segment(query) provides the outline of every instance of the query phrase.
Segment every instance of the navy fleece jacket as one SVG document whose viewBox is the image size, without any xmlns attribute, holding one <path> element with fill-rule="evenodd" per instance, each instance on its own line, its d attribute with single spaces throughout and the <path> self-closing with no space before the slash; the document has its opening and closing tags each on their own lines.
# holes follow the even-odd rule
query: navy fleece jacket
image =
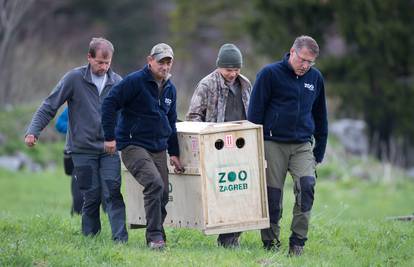
<svg viewBox="0 0 414 267">
<path fill-rule="evenodd" d="M 282 60 L 266 66 L 258 73 L 253 89 L 250 101 L 248 115 L 248 120 L 254 123 L 263 125 L 264 136 L 265 140 L 270 140 L 287 143 L 299 143 L 313 141 L 312 135 L 315 140 L 314 154 L 316 162 L 320 163 L 323 159 L 326 147 L 328 131 L 327 112 L 324 88 L 324 81 L 322 75 L 316 68 L 312 67 L 307 73 L 302 76 L 297 76 L 288 62 L 290 54 L 286 54 Z"/>
<path fill-rule="evenodd" d="M 130 145 L 140 146 L 152 152 L 158 152 L 168 149 L 169 154 L 175 156 L 179 156 L 179 152 L 176 128 L 176 121 L 177 117 L 176 108 L 176 89 L 170 80 L 166 81 L 163 88 L 160 92 L 148 66 L 146 66 L 142 69 L 132 73 L 125 77 L 126 78 L 112 88 L 102 105 L 102 123 L 105 141 L 111 141 L 116 139 L 118 151 Z M 117 120 L 117 111 L 120 110 L 120 113 Z"/>
</svg>

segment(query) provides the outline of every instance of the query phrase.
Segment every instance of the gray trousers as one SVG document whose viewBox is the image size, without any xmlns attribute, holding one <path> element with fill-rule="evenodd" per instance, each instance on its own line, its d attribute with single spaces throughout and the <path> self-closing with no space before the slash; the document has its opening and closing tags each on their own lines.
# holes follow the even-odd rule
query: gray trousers
<svg viewBox="0 0 414 267">
<path fill-rule="evenodd" d="M 167 213 L 165 208 L 168 202 L 168 171 L 166 151 L 158 152 L 151 152 L 139 146 L 130 145 L 123 149 L 121 155 L 124 165 L 133 176 L 144 188 L 143 192 L 144 198 L 144 205 L 147 223 L 146 228 L 146 239 L 147 243 L 153 241 L 166 240 L 163 224 Z"/>
<path fill-rule="evenodd" d="M 298 144 L 288 144 L 271 141 L 265 141 L 265 155 L 267 162 L 267 167 L 266 172 L 267 178 L 268 200 L 270 220 L 270 228 L 261 230 L 261 238 L 264 243 L 271 241 L 279 242 L 280 231 L 279 222 L 282 217 L 283 205 L 283 194 L 284 184 L 288 170 L 293 179 L 294 185 L 295 204 L 293 210 L 293 217 L 291 227 L 290 245 L 298 245 L 302 246 L 306 243 L 309 224 L 311 209 L 313 205 L 314 195 L 314 189 L 316 181 L 315 176 L 315 169 L 316 165 L 312 150 L 312 146 L 310 142 Z"/>
<path fill-rule="evenodd" d="M 77 181 L 80 190 L 84 198 L 82 210 L 82 233 L 85 235 L 95 235 L 99 233 L 101 229 L 100 216 L 100 207 L 102 196 L 106 204 L 106 209 L 111 227 L 113 240 L 120 242 L 126 242 L 128 239 L 128 234 L 126 228 L 126 221 L 125 206 L 121 192 L 120 158 L 118 154 L 111 155 L 106 153 L 98 154 L 86 154 L 72 153 L 72 158 L 74 165 L 74 177 Z"/>
</svg>

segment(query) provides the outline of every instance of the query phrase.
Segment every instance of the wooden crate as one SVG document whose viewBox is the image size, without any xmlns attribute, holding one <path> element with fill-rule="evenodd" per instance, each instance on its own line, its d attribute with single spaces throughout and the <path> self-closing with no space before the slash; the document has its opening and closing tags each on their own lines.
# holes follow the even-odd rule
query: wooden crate
<svg viewBox="0 0 414 267">
<path fill-rule="evenodd" d="M 196 228 L 201 230 L 206 234 L 215 234 L 266 228 L 269 227 L 269 216 L 268 212 L 262 127 L 246 121 L 226 123 L 211 123 L 183 122 L 177 123 L 177 128 L 180 150 L 180 160 L 186 169 L 185 174 L 176 175 L 170 166 L 169 182 L 170 200 L 167 206 L 168 215 L 165 221 L 165 226 Z M 146 222 L 143 201 L 142 187 L 126 170 L 123 175 L 126 186 L 126 198 L 127 222 L 132 228 L 144 226 Z"/>
</svg>

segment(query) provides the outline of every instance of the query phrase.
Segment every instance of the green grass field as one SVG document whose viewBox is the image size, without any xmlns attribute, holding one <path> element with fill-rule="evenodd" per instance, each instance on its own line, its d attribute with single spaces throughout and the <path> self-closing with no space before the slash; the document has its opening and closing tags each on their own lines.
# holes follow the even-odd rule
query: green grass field
<svg viewBox="0 0 414 267">
<path fill-rule="evenodd" d="M 303 257 L 287 258 L 287 251 L 292 202 L 291 182 L 286 185 L 284 217 L 282 221 L 282 249 L 277 253 L 264 251 L 261 247 L 259 231 L 249 231 L 242 235 L 240 249 L 230 250 L 216 247 L 216 236 L 205 236 L 197 230 L 167 228 L 168 248 L 162 252 L 150 251 L 145 247 L 144 230 L 129 230 L 130 238 L 128 244 L 114 244 L 111 240 L 107 218 L 102 214 L 103 230 L 100 235 L 94 238 L 84 237 L 80 234 L 80 216 L 70 217 L 70 179 L 59 169 L 53 172 L 30 173 L 26 172 L 13 173 L 0 170 L 0 266 L 414 266 L 414 222 L 406 222 L 387 220 L 387 216 L 406 215 L 414 213 L 414 183 L 401 179 L 391 183 L 366 182 L 355 179 L 344 181 L 327 181 L 322 177 L 318 177 L 315 202 L 308 242 Z"/>
</svg>

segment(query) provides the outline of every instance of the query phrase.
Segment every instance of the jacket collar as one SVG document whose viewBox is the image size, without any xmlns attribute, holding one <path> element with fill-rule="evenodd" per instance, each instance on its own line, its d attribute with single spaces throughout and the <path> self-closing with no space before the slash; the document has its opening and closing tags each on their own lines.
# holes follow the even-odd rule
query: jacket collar
<svg viewBox="0 0 414 267">
<path fill-rule="evenodd" d="M 293 69 L 289 62 L 290 54 L 289 52 L 285 54 L 282 60 L 282 64 L 288 69 L 296 76 L 296 74 L 295 74 Z"/>
<path fill-rule="evenodd" d="M 223 76 L 221 74 L 217 68 L 215 71 L 215 72 L 219 79 L 221 89 L 222 88 L 227 88 L 228 86 L 225 82 L 225 80 Z"/>
<path fill-rule="evenodd" d="M 91 75 L 91 71 L 90 69 L 91 67 L 89 63 L 88 65 L 84 67 L 85 72 L 84 72 L 83 76 L 84 80 L 85 80 L 90 83 L 93 83 Z M 110 67 L 107 73 L 108 77 L 108 78 L 106 82 L 105 86 L 109 85 L 113 85 L 115 82 L 114 77 L 114 73 Z"/>
</svg>

